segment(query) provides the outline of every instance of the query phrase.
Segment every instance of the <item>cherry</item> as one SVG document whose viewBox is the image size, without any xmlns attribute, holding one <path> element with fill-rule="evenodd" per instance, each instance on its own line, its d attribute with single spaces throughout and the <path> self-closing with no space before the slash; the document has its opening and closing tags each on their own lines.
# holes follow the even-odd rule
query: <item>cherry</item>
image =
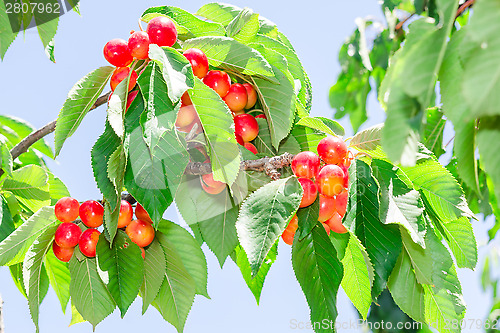
<svg viewBox="0 0 500 333">
<path fill-rule="evenodd" d="M 325 196 L 321 194 L 319 194 L 319 214 L 318 221 L 320 222 L 324 222 L 331 218 L 336 211 L 335 206 L 335 202 L 336 202 L 334 198 Z"/>
<path fill-rule="evenodd" d="M 342 216 L 344 216 L 346 214 L 346 210 L 348 201 L 348 191 L 343 191 L 343 192 L 337 195 L 334 202 L 335 210 Z"/>
<path fill-rule="evenodd" d="M 235 133 L 239 134 L 245 142 L 249 142 L 256 138 L 259 132 L 259 126 L 256 120 L 252 115 L 246 114 L 241 114 L 234 117 L 235 129 Z"/>
<path fill-rule="evenodd" d="M 325 230 L 328 236 L 329 234 L 330 236 L 330 232 L 331 230 L 328 224 L 326 223 L 321 223 Z"/>
<path fill-rule="evenodd" d="M 132 241 L 140 247 L 145 247 L 149 245 L 154 239 L 155 235 L 155 231 L 152 225 L 146 221 L 138 220 L 132 220 L 126 228 L 126 233 Z"/>
<path fill-rule="evenodd" d="M 125 227 L 131 223 L 133 216 L 133 209 L 131 205 L 128 201 L 124 200 L 121 200 L 119 216 L 118 221 L 117 228 L 121 228 Z"/>
<path fill-rule="evenodd" d="M 82 234 L 79 241 L 79 248 L 82 253 L 86 256 L 91 258 L 96 256 L 96 247 L 99 239 L 100 233 L 97 229 L 90 228 L 86 230 L 82 233 Z"/>
<path fill-rule="evenodd" d="M 324 162 L 328 164 L 339 164 L 343 162 L 347 154 L 347 146 L 345 142 L 339 137 L 330 136 L 323 139 L 318 143 L 317 150 L 319 155 Z"/>
<path fill-rule="evenodd" d="M 256 118 L 267 119 L 266 115 L 263 113 L 261 113 L 256 116 L 254 117 Z"/>
<path fill-rule="evenodd" d="M 152 224 L 153 223 L 148 213 L 147 212 L 140 203 L 137 203 L 137 205 L 135 209 L 135 215 L 137 219 L 148 222 Z"/>
<path fill-rule="evenodd" d="M 94 200 L 88 200 L 81 204 L 79 210 L 79 214 L 82 221 L 87 227 L 93 228 L 97 228 L 103 224 L 104 208 L 100 203 Z"/>
<path fill-rule="evenodd" d="M 315 177 L 318 172 L 320 165 L 320 159 L 315 153 L 308 151 L 304 151 L 296 155 L 292 161 L 291 167 L 294 174 L 298 177 L 311 178 Z"/>
<path fill-rule="evenodd" d="M 69 262 L 74 252 L 74 247 L 64 248 L 66 247 L 61 247 L 55 242 L 53 242 L 52 247 L 55 256 L 61 261 L 65 262 Z"/>
<path fill-rule="evenodd" d="M 235 136 L 237 143 L 243 146 L 244 146 L 245 142 L 244 143 L 242 136 L 237 133 L 235 133 Z"/>
<path fill-rule="evenodd" d="M 221 98 L 224 98 L 228 94 L 231 84 L 231 80 L 227 73 L 219 70 L 210 70 L 204 78 L 203 81 L 206 85 L 214 90 L 218 93 Z"/>
<path fill-rule="evenodd" d="M 333 197 L 341 193 L 344 189 L 344 173 L 340 167 L 336 165 L 325 165 L 319 172 L 316 178 L 317 183 L 318 181 L 319 192 L 324 195 L 329 197 Z"/>
<path fill-rule="evenodd" d="M 288 224 L 286 229 L 287 229 L 294 232 L 298 229 L 298 218 L 296 214 L 292 217 L 292 218 Z"/>
<path fill-rule="evenodd" d="M 247 103 L 248 98 L 246 88 L 242 84 L 238 83 L 233 83 L 230 87 L 227 95 L 223 98 L 229 108 L 233 112 L 238 112 L 243 111 Z"/>
<path fill-rule="evenodd" d="M 254 154 L 258 154 L 258 152 L 256 148 L 253 144 L 249 142 L 245 142 L 244 145 L 244 147 L 250 151 Z"/>
<path fill-rule="evenodd" d="M 130 91 L 135 87 L 137 80 L 138 76 L 136 72 L 131 70 L 131 68 L 127 67 L 118 67 L 120 68 L 116 68 L 110 80 L 110 86 L 112 91 L 114 91 L 120 82 L 121 82 L 126 79 L 129 75 L 131 73 L 129 81 L 128 90 L 129 91 Z"/>
<path fill-rule="evenodd" d="M 182 54 L 188 59 L 191 64 L 194 75 L 202 80 L 206 76 L 209 70 L 209 66 L 207 57 L 204 52 L 199 49 L 195 48 L 190 48 Z"/>
<path fill-rule="evenodd" d="M 311 180 L 307 178 L 299 178 L 298 180 L 303 189 L 303 194 L 301 202 L 299 206 L 301 208 L 306 207 L 310 205 L 316 200 L 317 194 L 317 188 L 315 183 Z"/>
<path fill-rule="evenodd" d="M 121 39 L 112 39 L 104 46 L 103 53 L 106 60 L 112 65 L 118 67 L 124 67 L 129 65 L 133 60 L 133 58 L 129 51 L 128 44 L 125 40 Z"/>
<path fill-rule="evenodd" d="M 144 261 L 145 259 L 145 251 L 143 247 L 140 247 L 141 251 L 141 255 L 143 259 Z"/>
<path fill-rule="evenodd" d="M 257 93 L 256 91 L 251 84 L 247 83 L 244 83 L 243 86 L 245 87 L 247 94 L 247 102 L 245 106 L 245 109 L 249 109 L 253 107 L 256 104 L 257 100 Z"/>
<path fill-rule="evenodd" d="M 149 37 L 150 42 L 159 46 L 170 46 L 174 45 L 177 39 L 177 31 L 175 25 L 172 20 L 167 17 L 163 16 L 159 16 L 150 20 L 147 26 L 146 31 Z"/>
<path fill-rule="evenodd" d="M 226 188 L 226 184 L 222 182 L 218 181 L 215 181 L 213 177 L 213 173 L 209 173 L 211 174 L 206 174 L 201 176 L 200 180 L 202 187 L 208 194 L 212 194 L 215 195 L 220 193 Z"/>
<path fill-rule="evenodd" d="M 128 48 L 132 57 L 139 59 L 148 59 L 149 46 L 150 42 L 149 37 L 147 33 L 143 31 L 138 31 L 133 33 L 129 36 L 128 43 Z"/>
<path fill-rule="evenodd" d="M 178 112 L 177 117 L 175 124 L 178 127 L 185 127 L 191 125 L 195 120 L 198 116 L 195 107 L 192 105 L 187 105 L 181 107 Z"/>
<path fill-rule="evenodd" d="M 188 91 L 186 91 L 181 97 L 182 106 L 184 106 L 191 105 L 192 103 L 192 102 L 188 93 Z"/>
<path fill-rule="evenodd" d="M 54 211 L 56 217 L 59 221 L 64 222 L 72 222 L 78 218 L 79 210 L 79 204 L 77 200 L 73 198 L 69 197 L 63 197 L 57 201 Z"/>
<path fill-rule="evenodd" d="M 332 217 L 328 220 L 327 219 L 326 223 L 331 230 L 337 233 L 345 233 L 348 231 L 342 223 L 342 216 L 335 212 Z"/>
<path fill-rule="evenodd" d="M 127 99 L 126 109 L 125 112 L 127 111 L 130 106 L 137 95 L 139 91 L 137 90 L 133 90 L 135 91 L 132 91 L 128 94 Z"/>
<path fill-rule="evenodd" d="M 344 173 L 344 184 L 343 184 L 345 188 L 348 188 L 349 186 L 349 177 L 348 166 L 341 164 L 340 163 L 340 167 Z"/>
<path fill-rule="evenodd" d="M 291 246 L 293 244 L 293 240 L 295 235 L 295 232 L 293 232 L 287 229 L 285 229 L 281 236 L 283 240 L 286 244 Z"/>
<path fill-rule="evenodd" d="M 59 246 L 65 248 L 71 248 L 76 246 L 82 233 L 80 228 L 75 224 L 68 222 L 60 224 L 56 230 L 55 235 L 55 243 Z"/>
</svg>

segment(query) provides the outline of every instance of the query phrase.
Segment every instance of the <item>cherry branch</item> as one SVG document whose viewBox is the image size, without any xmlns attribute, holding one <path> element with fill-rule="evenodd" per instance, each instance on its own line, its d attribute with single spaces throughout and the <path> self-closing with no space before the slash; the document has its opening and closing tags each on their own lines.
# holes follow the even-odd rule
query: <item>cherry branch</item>
<svg viewBox="0 0 500 333">
<path fill-rule="evenodd" d="M 459 16 L 468 8 L 472 6 L 475 2 L 475 0 L 469 0 L 467 1 L 461 5 L 457 11 L 455 19 Z"/>
<path fill-rule="evenodd" d="M 240 167 L 241 170 L 250 171 L 264 172 L 270 177 L 274 180 L 280 179 L 281 175 L 279 169 L 290 166 L 293 159 L 295 155 L 288 153 L 283 154 L 278 156 L 270 157 L 272 158 L 267 157 L 254 160 L 246 160 L 241 162 Z M 205 163 L 199 162 L 192 162 L 188 164 L 184 174 L 193 175 L 201 175 L 208 174 L 212 172 L 212 167 L 209 162 Z"/>
<path fill-rule="evenodd" d="M 28 151 L 29 148 L 35 143 L 47 135 L 55 131 L 57 120 L 54 120 L 41 128 L 33 132 L 26 137 L 10 150 L 11 155 L 13 160 L 14 160 L 22 154 Z M 88 111 L 91 111 L 102 105 L 106 103 L 111 92 L 108 92 L 98 98 L 94 104 Z M 3 176 L 4 170 L 0 169 L 0 176 Z"/>
</svg>

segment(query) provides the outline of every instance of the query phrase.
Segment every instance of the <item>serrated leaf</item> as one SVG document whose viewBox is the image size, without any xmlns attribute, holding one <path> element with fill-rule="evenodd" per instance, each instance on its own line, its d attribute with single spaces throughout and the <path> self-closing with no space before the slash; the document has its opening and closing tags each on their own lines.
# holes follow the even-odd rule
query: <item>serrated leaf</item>
<svg viewBox="0 0 500 333">
<path fill-rule="evenodd" d="M 157 235 L 161 243 L 164 235 L 175 248 L 181 259 L 184 266 L 195 282 L 196 290 L 196 294 L 198 294 L 209 298 L 207 288 L 207 279 L 208 275 L 206 258 L 201 248 L 192 235 L 187 230 L 172 222 L 166 220 L 162 220 L 158 227 L 159 232 Z"/>
<path fill-rule="evenodd" d="M 244 9 L 240 11 L 236 17 L 230 22 L 228 24 L 226 28 L 228 38 L 231 37 L 238 41 L 242 43 L 246 43 L 253 39 L 256 35 L 260 28 L 259 15 L 255 13 L 249 8 L 245 7 Z"/>
<path fill-rule="evenodd" d="M 61 4 L 56 0 L 49 0 L 43 3 L 48 7 L 53 8 L 53 10 L 36 10 L 32 11 L 35 21 L 38 33 L 44 47 L 45 48 L 53 39 L 57 31 L 58 24 L 59 18 L 59 11 L 54 10 Z"/>
<path fill-rule="evenodd" d="M 9 140 L 12 145 L 16 145 L 23 139 L 36 130 L 36 128 L 32 125 L 23 119 L 14 116 L 6 115 L 0 115 L 0 134 L 2 134 Z M 30 148 L 37 150 L 50 158 L 54 158 L 54 154 L 51 147 L 48 144 L 44 137 L 33 144 Z"/>
<path fill-rule="evenodd" d="M 15 264 L 9 266 L 9 270 L 13 281 L 16 286 L 21 294 L 27 299 L 27 294 L 26 289 L 24 285 L 23 272 L 22 262 Z"/>
<path fill-rule="evenodd" d="M 473 230 L 472 225 L 467 217 L 462 217 L 456 220 L 444 223 L 440 223 L 440 230 L 444 231 L 444 236 L 456 260 L 458 268 L 465 268 L 474 269 L 477 264 L 478 255 L 477 250 L 477 245 Z"/>
<path fill-rule="evenodd" d="M 268 80 L 274 80 L 275 73 L 266 59 L 257 51 L 229 37 L 198 37 L 186 41 L 182 46 L 184 51 L 190 48 L 197 48 L 203 51 L 206 55 L 210 65 L 224 69 L 239 72 L 243 74 L 262 77 Z"/>
<path fill-rule="evenodd" d="M 51 173 L 47 171 L 49 178 L 48 184 L 49 186 L 49 192 L 51 199 L 51 205 L 55 205 L 59 199 L 63 197 L 67 197 L 71 196 L 66 186 L 62 181 L 61 179 L 55 176 Z"/>
<path fill-rule="evenodd" d="M 195 282 L 186 269 L 179 254 L 177 252 L 173 244 L 167 238 L 163 237 L 157 240 L 159 240 L 165 254 L 166 260 L 166 269 L 163 282 L 156 298 L 153 304 L 158 310 L 164 319 L 173 325 L 179 333 L 182 332 L 189 312 L 195 297 Z"/>
<path fill-rule="evenodd" d="M 423 142 L 428 149 L 433 152 L 436 157 L 441 156 L 445 151 L 443 147 L 443 134 L 446 120 L 443 116 L 443 112 L 437 107 L 425 109 L 424 121 L 423 138 Z"/>
<path fill-rule="evenodd" d="M 297 140 L 300 145 L 302 151 L 311 151 L 317 153 L 317 146 L 320 140 L 327 136 L 326 135 L 318 131 L 302 126 L 294 126 L 290 134 Z"/>
<path fill-rule="evenodd" d="M 409 257 L 406 251 L 402 251 L 395 266 L 394 270 L 388 281 L 388 287 L 392 296 L 394 301 L 403 312 L 416 321 L 425 322 L 424 291 L 423 286 L 418 283 L 415 274 L 412 269 L 412 265 Z"/>
<path fill-rule="evenodd" d="M 55 156 L 58 155 L 66 139 L 74 133 L 87 113 L 94 104 L 101 93 L 112 74 L 114 68 L 109 66 L 105 66 L 92 71 L 77 82 L 70 91 L 66 100 L 59 114 L 54 137 L 55 147 Z"/>
<path fill-rule="evenodd" d="M 12 175 L 13 167 L 13 159 L 8 145 L 7 140 L 4 136 L 0 134 L 0 169 L 2 169 L 6 174 L 10 176 Z"/>
<path fill-rule="evenodd" d="M 254 296 L 256 300 L 257 304 L 259 304 L 261 294 L 265 279 L 272 265 L 275 261 L 277 256 L 278 240 L 268 253 L 263 263 L 258 272 L 255 276 L 252 276 L 250 264 L 247 257 L 245 252 L 241 246 L 237 246 L 232 254 L 232 258 L 240 270 L 245 281 L 248 287 Z"/>
<path fill-rule="evenodd" d="M 37 238 L 47 230 L 60 223 L 55 217 L 53 207 L 44 207 L 35 213 L 10 235 L 0 243 L 0 266 L 8 265 L 7 266 L 22 262 L 29 248 Z"/>
<path fill-rule="evenodd" d="M 337 258 L 336 250 L 331 243 L 323 227 L 319 224 L 303 240 L 299 240 L 297 234 L 292 248 L 292 262 L 295 275 L 305 295 L 311 311 L 310 316 L 311 322 L 321 322 L 324 320 L 335 322 L 338 314 L 336 306 L 336 301 L 338 289 L 341 283 L 343 272 L 342 264 Z M 316 328 L 315 332 L 332 332 L 331 328 L 322 326 Z"/>
<path fill-rule="evenodd" d="M 13 32 L 11 25 L 5 2 L 1 2 L 0 5 L 0 58 L 3 60 L 7 50 L 17 36 L 19 30 Z"/>
<path fill-rule="evenodd" d="M 214 22 L 222 23 L 225 26 L 229 24 L 238 14 L 242 9 L 236 6 L 228 4 L 222 3 L 209 3 L 202 6 L 196 13 L 196 15 L 206 18 Z"/>
<path fill-rule="evenodd" d="M 341 125 L 334 121 L 331 121 L 330 125 L 336 125 L 336 127 L 332 128 L 325 124 L 322 119 L 321 119 L 317 117 L 305 117 L 300 119 L 297 123 L 297 125 L 301 125 L 304 126 L 321 131 L 321 132 L 334 136 L 340 136 L 344 134 L 344 131 Z"/>
<path fill-rule="evenodd" d="M 401 231 L 402 242 L 403 244 L 404 252 L 406 252 L 411 262 L 416 279 L 418 283 L 423 284 L 432 284 L 432 265 L 428 264 L 433 261 L 433 254 L 431 249 L 424 247 L 418 245 L 412 240 L 407 231 Z"/>
<path fill-rule="evenodd" d="M 401 237 L 398 228 L 393 225 L 385 225 L 380 221 L 379 216 L 378 186 L 376 181 L 373 177 L 371 168 L 364 162 L 360 160 L 354 160 L 349 169 L 349 196 L 347 210 L 343 223 L 350 231 L 356 235 L 366 249 L 375 271 L 372 292 L 372 298 L 376 299 L 385 287 L 390 274 L 393 269 L 401 250 Z"/>
<path fill-rule="evenodd" d="M 63 313 L 66 313 L 66 309 L 69 302 L 70 296 L 69 292 L 70 282 L 71 277 L 69 272 L 68 263 L 63 262 L 56 258 L 53 252 L 49 250 L 46 255 L 44 259 L 45 269 L 46 269 L 50 284 L 52 288 L 56 294 L 59 300 Z"/>
<path fill-rule="evenodd" d="M 189 95 L 198 114 L 204 131 L 213 172 L 214 180 L 225 182 L 231 186 L 235 180 L 240 168 L 240 163 L 241 159 L 237 143 L 234 134 L 234 123 L 230 112 L 226 104 L 215 91 L 203 84 L 201 80 L 195 79 L 195 88 L 189 91 Z"/>
<path fill-rule="evenodd" d="M 312 204 L 297 211 L 298 224 L 298 228 L 297 232 L 301 240 L 306 236 L 311 233 L 312 229 L 316 226 L 318 222 L 320 206 L 319 205 L 319 196 L 317 196 L 313 204 Z"/>
<path fill-rule="evenodd" d="M 166 269 L 166 263 L 165 254 L 160 244 L 155 238 L 145 251 L 144 268 L 144 275 L 143 284 L 141 287 L 141 295 L 143 300 L 142 313 L 144 314 L 149 306 L 155 299 L 159 291 L 162 284 Z"/>
<path fill-rule="evenodd" d="M 29 249 L 24 260 L 23 267 L 23 272 L 24 284 L 26 287 L 28 301 L 31 317 L 36 328 L 36 332 L 39 332 L 39 306 L 42 300 L 42 274 L 46 275 L 43 260 L 48 251 L 50 250 L 57 226 L 52 226 L 43 232 L 35 241 Z"/>
<path fill-rule="evenodd" d="M 194 75 L 191 69 L 190 71 L 190 62 L 181 54 L 175 49 L 168 47 L 160 47 L 154 44 L 151 44 L 149 50 L 149 57 L 157 63 L 162 71 L 163 77 L 168 88 L 167 93 L 170 100 L 174 103 L 178 101 L 186 90 L 194 87 Z"/>
<path fill-rule="evenodd" d="M 302 188 L 295 177 L 290 177 L 274 181 L 262 187 L 250 195 L 242 204 L 236 225 L 239 240 L 248 257 L 253 275 L 257 273 L 270 249 L 282 233 L 298 208 L 302 197 Z"/>
<path fill-rule="evenodd" d="M 6 238 L 16 229 L 14 223 L 11 212 L 10 212 L 8 204 L 6 200 L 3 196 L 0 196 L 0 242 L 1 242 Z"/>
<path fill-rule="evenodd" d="M 481 165 L 488 174 L 494 187 L 495 198 L 500 201 L 500 171 L 497 166 L 500 161 L 500 157 L 497 153 L 498 147 L 498 143 L 500 139 L 500 132 L 499 127 L 500 121 L 500 117 L 492 118 L 485 118 L 481 121 L 480 128 L 477 135 L 477 142 L 480 155 Z M 500 206 L 497 202 L 497 207 L 500 208 Z"/>
<path fill-rule="evenodd" d="M 384 126 L 383 124 L 379 124 L 371 127 L 362 131 L 357 133 L 351 140 L 349 146 L 357 149 L 365 150 L 369 151 L 377 149 L 381 144 L 381 132 Z"/>
<path fill-rule="evenodd" d="M 71 320 L 69 324 L 69 327 L 76 324 L 85 322 L 85 321 L 72 302 L 71 307 Z"/>
<path fill-rule="evenodd" d="M 107 121 L 110 125 L 118 137 L 123 141 L 124 135 L 124 115 L 126 111 L 126 108 L 128 96 L 128 90 L 131 74 L 133 72 L 130 72 L 128 77 L 124 79 L 118 84 L 113 92 L 110 97 L 108 102 L 107 115 Z"/>
<path fill-rule="evenodd" d="M 129 239 L 124 232 L 119 230 L 111 245 L 102 233 L 97 244 L 97 260 L 99 268 L 98 273 L 112 296 L 121 313 L 121 317 L 123 318 L 129 307 L 136 298 L 142 283 L 144 268 L 144 264 L 140 248 Z"/>
<path fill-rule="evenodd" d="M 365 249 L 355 235 L 351 233 L 342 261 L 344 272 L 341 285 L 345 292 L 359 312 L 365 321 L 371 304 L 371 287 L 373 280 L 373 268 Z M 372 272 L 370 276 L 370 271 Z"/>
</svg>

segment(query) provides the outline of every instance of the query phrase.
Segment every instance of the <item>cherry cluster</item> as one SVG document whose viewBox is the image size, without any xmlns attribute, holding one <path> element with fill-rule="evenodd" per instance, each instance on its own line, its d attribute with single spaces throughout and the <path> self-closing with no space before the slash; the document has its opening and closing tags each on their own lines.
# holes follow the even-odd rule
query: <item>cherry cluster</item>
<svg viewBox="0 0 500 333">
<path fill-rule="evenodd" d="M 301 208 L 309 206 L 315 202 L 319 193 L 319 214 L 318 221 L 321 222 L 328 234 L 332 231 L 339 233 L 343 233 L 348 232 L 341 222 L 346 212 L 348 197 L 348 189 L 349 177 L 348 170 L 353 156 L 348 152 L 347 145 L 341 138 L 331 136 L 325 138 L 320 141 L 317 147 L 318 155 L 312 152 L 307 151 L 297 154 L 292 161 L 292 170 L 303 188 L 303 196 L 299 207 Z M 291 220 L 282 235 L 283 240 L 290 245 L 293 243 L 293 239 L 298 226 L 298 219 L 296 214 Z"/>
<path fill-rule="evenodd" d="M 55 206 L 55 215 L 58 220 L 62 222 L 56 230 L 52 247 L 55 255 L 58 259 L 64 262 L 68 262 L 71 258 L 74 252 L 75 247 L 78 246 L 82 254 L 91 258 L 96 256 L 96 247 L 101 233 L 97 228 L 101 227 L 103 223 L 104 213 L 104 208 L 100 202 L 93 200 L 89 200 L 84 202 L 80 205 L 76 199 L 69 197 L 59 199 Z M 155 236 L 155 232 L 150 217 L 143 207 L 138 203 L 135 209 L 136 220 L 133 220 L 134 211 L 132 206 L 127 200 L 122 200 L 121 202 L 117 228 L 124 229 L 129 238 L 141 248 L 143 257 L 145 256 L 144 247 L 148 246 L 153 240 Z"/>
</svg>

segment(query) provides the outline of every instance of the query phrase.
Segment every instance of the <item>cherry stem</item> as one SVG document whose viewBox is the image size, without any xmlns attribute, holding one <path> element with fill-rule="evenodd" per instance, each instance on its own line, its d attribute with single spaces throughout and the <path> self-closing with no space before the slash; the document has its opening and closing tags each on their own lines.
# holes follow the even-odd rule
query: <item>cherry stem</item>
<svg viewBox="0 0 500 333">
<path fill-rule="evenodd" d="M 138 23 L 140 31 L 144 31 L 142 27 L 141 22 L 142 21 L 140 17 L 138 20 Z"/>
</svg>

